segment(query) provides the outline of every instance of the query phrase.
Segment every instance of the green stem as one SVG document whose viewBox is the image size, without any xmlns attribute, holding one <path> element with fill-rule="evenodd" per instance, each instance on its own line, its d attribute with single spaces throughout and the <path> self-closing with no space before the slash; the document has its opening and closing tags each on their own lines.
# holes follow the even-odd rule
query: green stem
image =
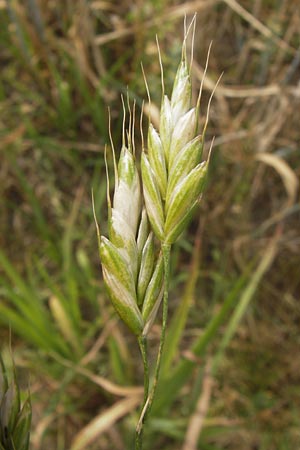
<svg viewBox="0 0 300 450">
<path fill-rule="evenodd" d="M 147 338 L 143 335 L 138 338 L 138 341 L 142 357 L 143 362 L 144 376 L 144 398 L 141 413 L 142 415 L 146 404 L 149 393 L 149 367 L 148 363 L 147 342 Z M 142 450 L 143 440 L 143 428 L 144 420 L 142 420 L 141 426 L 136 428 L 135 445 L 135 450 Z"/>
<path fill-rule="evenodd" d="M 171 244 L 163 244 L 162 246 L 164 265 L 164 286 L 163 307 L 162 330 L 161 334 L 159 347 L 157 360 L 156 362 L 155 373 L 152 388 L 149 397 L 147 410 L 147 414 L 149 414 L 153 401 L 155 395 L 161 366 L 162 356 L 165 340 L 166 328 L 168 316 L 168 293 L 169 289 L 170 267 L 170 256 Z"/>
<path fill-rule="evenodd" d="M 137 440 L 142 433 L 143 426 L 150 412 L 156 391 L 157 386 L 159 377 L 161 363 L 162 359 L 162 355 L 164 346 L 166 329 L 168 314 L 168 293 L 170 273 L 170 255 L 171 245 L 167 244 L 163 244 L 162 248 L 164 264 L 164 284 L 163 307 L 162 330 L 160 340 L 158 354 L 156 362 L 153 383 L 149 394 L 145 403 L 144 403 L 140 418 L 137 426 L 136 437 L 136 450 L 142 450 L 142 443 L 139 448 L 137 444 L 141 443 Z"/>
<path fill-rule="evenodd" d="M 141 335 L 138 339 L 138 341 L 143 361 L 144 371 L 144 405 L 146 402 L 148 397 L 149 391 L 149 372 L 148 359 L 147 344 L 147 340 L 146 336 Z"/>
</svg>

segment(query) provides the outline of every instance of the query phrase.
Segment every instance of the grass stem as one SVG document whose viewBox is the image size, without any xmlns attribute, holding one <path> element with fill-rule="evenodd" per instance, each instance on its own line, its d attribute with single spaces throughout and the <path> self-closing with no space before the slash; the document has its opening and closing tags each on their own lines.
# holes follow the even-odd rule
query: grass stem
<svg viewBox="0 0 300 450">
<path fill-rule="evenodd" d="M 163 309 L 162 328 L 159 347 L 155 370 L 154 378 L 150 394 L 148 403 L 147 414 L 149 414 L 153 401 L 156 391 L 157 384 L 158 382 L 161 364 L 162 356 L 165 340 L 166 327 L 167 323 L 168 315 L 168 294 L 169 286 L 170 264 L 170 254 L 171 246 L 168 244 L 163 244 L 162 249 L 163 253 L 164 267 L 164 288 L 163 305 Z"/>
<path fill-rule="evenodd" d="M 149 372 L 148 357 L 147 342 L 147 338 L 143 335 L 138 338 L 138 341 L 143 361 L 144 373 L 144 405 L 146 402 L 148 397 L 149 391 Z"/>
<path fill-rule="evenodd" d="M 138 339 L 138 341 L 142 357 L 143 362 L 144 378 L 144 397 L 141 415 L 142 416 L 144 410 L 147 404 L 148 397 L 149 393 L 149 370 L 148 357 L 147 344 L 147 340 L 146 336 L 141 335 Z M 142 448 L 143 432 L 143 428 L 144 420 L 141 421 L 141 426 L 136 428 L 135 445 L 135 450 L 141 450 Z"/>
<path fill-rule="evenodd" d="M 164 286 L 163 305 L 163 309 L 162 328 L 159 347 L 156 363 L 153 382 L 150 392 L 145 401 L 143 407 L 138 424 L 136 430 L 136 445 L 135 450 L 142 450 L 142 437 L 143 427 L 150 412 L 151 408 L 155 395 L 158 382 L 161 364 L 164 345 L 165 339 L 166 328 L 168 316 L 168 291 L 169 287 L 170 267 L 170 255 L 171 245 L 167 244 L 163 244 L 162 248 L 164 264 Z"/>
</svg>

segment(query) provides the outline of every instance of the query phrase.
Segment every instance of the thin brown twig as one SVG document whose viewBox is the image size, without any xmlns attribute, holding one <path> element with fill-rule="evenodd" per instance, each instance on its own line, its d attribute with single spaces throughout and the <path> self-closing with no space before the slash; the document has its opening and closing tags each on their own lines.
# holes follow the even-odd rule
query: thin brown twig
<svg viewBox="0 0 300 450">
<path fill-rule="evenodd" d="M 86 426 L 80 430 L 76 436 L 75 436 L 71 445 L 71 450 L 82 450 L 88 448 L 90 444 L 100 437 L 100 435 L 106 432 L 119 420 L 124 416 L 136 408 L 140 400 L 140 397 L 130 396 L 132 397 L 127 397 L 114 403 L 111 407 L 106 409 L 98 415 L 92 420 Z"/>
<path fill-rule="evenodd" d="M 95 384 L 99 386 L 103 389 L 112 394 L 119 396 L 130 396 L 141 397 L 143 393 L 143 388 L 139 386 L 134 387 L 128 386 L 122 386 L 118 385 L 107 379 L 101 376 L 95 374 L 89 370 L 79 365 L 74 364 L 66 359 L 61 357 L 56 354 L 52 354 L 53 358 L 57 360 L 60 364 L 73 370 L 77 373 L 87 378 Z"/>
<path fill-rule="evenodd" d="M 264 36 L 272 40 L 281 48 L 290 53 L 296 54 L 296 49 L 291 46 L 279 37 L 271 30 L 248 11 L 243 7 L 235 0 L 223 0 L 224 4 L 225 3 L 241 17 Z"/>
<path fill-rule="evenodd" d="M 114 319 L 110 319 L 106 324 L 103 329 L 99 336 L 93 344 L 93 345 L 81 360 L 80 363 L 83 366 L 85 366 L 96 357 L 100 350 L 107 340 L 115 324 L 115 320 Z"/>
<path fill-rule="evenodd" d="M 258 87 L 234 86 L 227 87 L 227 86 L 220 83 L 217 88 L 215 95 L 216 97 L 221 96 L 232 98 L 264 97 L 274 96 L 278 96 L 284 92 L 285 93 L 290 94 L 296 97 L 300 97 L 300 86 L 282 86 L 278 84 L 271 84 L 266 86 Z M 203 85 L 206 90 L 211 91 L 215 88 L 215 81 L 213 80 L 206 73 Z M 204 75 L 204 69 L 198 64 L 194 62 L 193 65 L 193 69 L 196 76 L 199 80 L 202 80 Z"/>
<path fill-rule="evenodd" d="M 206 9 L 213 6 L 221 0 L 209 0 L 205 1 L 201 0 L 197 0 L 195 1 L 191 1 L 175 7 L 169 9 L 164 13 L 159 16 L 153 18 L 137 25 L 131 27 L 127 27 L 123 29 L 110 32 L 102 35 L 96 36 L 94 41 L 96 45 L 102 45 L 108 42 L 129 36 L 136 33 L 141 29 L 151 28 L 153 26 L 157 26 L 165 22 L 167 18 L 168 22 L 184 17 L 185 15 L 192 14 L 200 10 Z"/>
</svg>

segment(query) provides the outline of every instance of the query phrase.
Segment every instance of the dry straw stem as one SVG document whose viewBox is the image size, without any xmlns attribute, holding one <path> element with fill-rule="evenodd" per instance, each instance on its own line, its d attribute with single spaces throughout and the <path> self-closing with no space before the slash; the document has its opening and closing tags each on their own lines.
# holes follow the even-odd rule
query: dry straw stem
<svg viewBox="0 0 300 450">
<path fill-rule="evenodd" d="M 297 205 L 297 194 L 299 190 L 299 180 L 296 174 L 288 164 L 283 159 L 276 155 L 269 153 L 262 152 L 255 155 L 255 159 L 273 168 L 281 178 L 283 184 L 287 195 L 287 199 L 283 206 L 270 217 L 261 224 L 255 231 L 254 235 L 257 236 L 261 234 L 275 224 L 277 224 L 296 212 L 299 208 L 299 202 Z M 244 245 L 248 240 L 250 236 L 246 236 L 238 241 L 239 246 L 243 241 Z"/>
<path fill-rule="evenodd" d="M 136 408 L 140 401 L 140 397 L 130 397 L 124 399 L 117 402 L 111 407 L 107 409 L 102 413 L 97 416 L 85 427 L 76 435 L 71 446 L 70 450 L 81 450 L 86 449 L 88 445 L 92 444 L 101 434 L 107 431 L 120 419 L 132 411 Z"/>
<path fill-rule="evenodd" d="M 199 437 L 203 428 L 205 419 L 208 411 L 214 382 L 210 372 L 211 365 L 211 361 L 209 359 L 205 367 L 202 384 L 202 391 L 196 405 L 195 411 L 191 417 L 189 421 L 188 428 L 185 437 L 185 441 L 182 450 L 197 450 Z"/>
<path fill-rule="evenodd" d="M 293 53 L 297 51 L 283 40 L 279 38 L 276 34 L 266 26 L 250 13 L 235 0 L 221 0 L 226 4 L 246 21 L 255 29 L 261 33 L 264 36 L 271 39 L 280 47 L 286 51 Z"/>
<path fill-rule="evenodd" d="M 216 91 L 216 96 L 222 96 L 230 98 L 237 98 L 260 97 L 267 97 L 278 96 L 283 93 L 290 94 L 300 98 L 300 87 L 296 86 L 284 86 L 277 84 L 273 83 L 269 85 L 261 87 L 231 86 L 227 87 L 219 83 L 217 93 Z M 215 82 L 208 76 L 210 75 L 205 74 L 205 70 L 201 68 L 196 61 L 192 63 L 194 72 L 198 79 L 202 81 L 204 76 L 204 88 L 209 91 L 213 91 L 215 88 Z"/>
<path fill-rule="evenodd" d="M 102 376 L 93 374 L 91 371 L 84 367 L 83 359 L 79 364 L 74 364 L 68 360 L 59 356 L 58 354 L 51 354 L 52 357 L 62 365 L 71 369 L 75 372 L 85 377 L 93 383 L 100 387 L 107 392 L 113 395 L 126 397 L 129 396 L 138 396 L 142 397 L 143 390 L 142 387 L 121 386 Z"/>
<path fill-rule="evenodd" d="M 52 423 L 56 421 L 57 419 L 58 414 L 56 412 L 47 415 L 42 418 L 36 423 L 35 424 L 34 429 L 31 434 L 30 441 L 31 446 L 32 450 L 40 450 L 44 448 L 43 443 L 44 438 L 45 434 L 50 427 Z"/>
<path fill-rule="evenodd" d="M 276 155 L 268 153 L 263 152 L 255 154 L 255 159 L 264 163 L 274 168 L 280 176 L 284 185 L 288 197 L 287 206 L 288 207 L 295 203 L 297 197 L 297 193 L 299 188 L 299 181 L 295 173 L 287 163 L 283 159 Z"/>
<path fill-rule="evenodd" d="M 103 45 L 108 42 L 126 37 L 134 34 L 139 32 L 141 28 L 146 29 L 159 26 L 167 21 L 177 20 L 185 17 L 190 14 L 194 14 L 196 10 L 197 11 L 201 11 L 210 8 L 217 4 L 221 0 L 198 0 L 194 1 L 186 2 L 184 4 L 172 7 L 166 9 L 164 13 L 157 15 L 149 20 L 145 21 L 141 24 L 129 27 L 125 27 L 121 29 L 101 35 L 95 37 L 94 41 L 96 45 Z"/>
<path fill-rule="evenodd" d="M 95 37 L 94 42 L 97 45 L 102 45 L 113 40 L 120 39 L 133 34 L 138 33 L 141 27 L 146 28 L 150 28 L 154 26 L 158 26 L 167 19 L 169 21 L 184 17 L 193 13 L 214 7 L 220 3 L 224 3 L 250 25 L 254 29 L 266 38 L 271 40 L 284 51 L 292 54 L 296 54 L 296 49 L 279 37 L 269 28 L 252 14 L 237 1 L 235 0 L 195 0 L 197 1 L 186 2 L 182 5 L 175 6 L 170 8 L 165 12 L 152 19 L 146 21 L 141 24 L 130 27 L 125 27 L 121 29 Z M 97 2 L 93 2 L 91 7 L 97 9 Z"/>
</svg>

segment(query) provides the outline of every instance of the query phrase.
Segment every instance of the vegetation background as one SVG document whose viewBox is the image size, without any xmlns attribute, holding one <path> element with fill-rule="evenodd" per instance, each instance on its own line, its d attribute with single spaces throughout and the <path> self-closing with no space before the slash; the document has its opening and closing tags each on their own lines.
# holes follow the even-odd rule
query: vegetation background
<svg viewBox="0 0 300 450">
<path fill-rule="evenodd" d="M 0 343 L 4 359 L 8 352 L 10 336 L 21 385 L 25 388 L 30 384 L 33 409 L 31 448 L 61 450 L 131 448 L 141 395 L 142 365 L 135 341 L 117 319 L 104 292 L 99 267 L 96 235 L 92 216 L 91 191 L 93 187 L 99 220 L 105 232 L 106 212 L 106 185 L 103 151 L 108 140 L 108 106 L 111 113 L 113 139 L 117 150 L 120 146 L 122 118 L 121 94 L 136 100 L 138 112 L 146 93 L 140 65 L 142 61 L 152 96 L 152 115 L 155 122 L 161 95 L 160 74 L 155 37 L 157 33 L 164 65 L 166 91 L 171 85 L 180 57 L 184 17 L 198 13 L 192 73 L 196 97 L 202 76 L 209 44 L 213 41 L 203 96 L 201 124 L 204 120 L 207 102 L 218 76 L 224 72 L 212 105 L 206 143 L 215 136 L 209 181 L 197 215 L 173 252 L 170 303 L 171 319 L 159 394 L 145 439 L 145 449 L 222 450 L 294 450 L 300 447 L 300 301 L 300 208 L 298 187 L 300 170 L 300 10 L 299 0 L 197 0 L 184 2 L 173 0 L 100 1 L 0 0 L 0 149 Z M 158 320 L 150 335 L 154 356 L 161 328 Z"/>
</svg>

